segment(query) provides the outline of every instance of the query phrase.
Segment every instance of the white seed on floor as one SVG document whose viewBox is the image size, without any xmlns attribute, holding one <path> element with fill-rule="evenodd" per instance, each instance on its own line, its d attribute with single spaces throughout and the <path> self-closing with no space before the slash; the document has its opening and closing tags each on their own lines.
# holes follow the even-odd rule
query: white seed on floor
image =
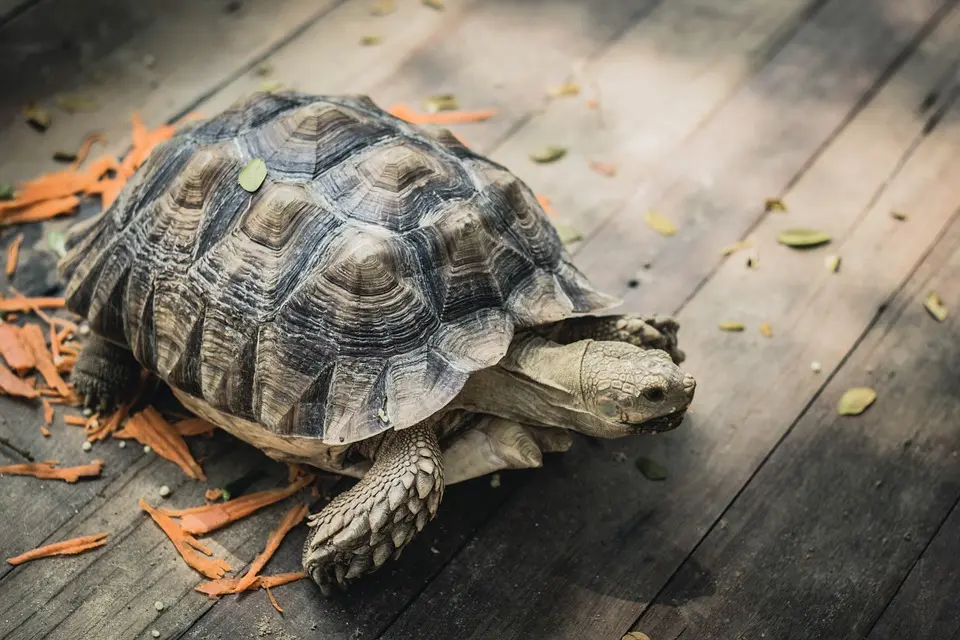
<svg viewBox="0 0 960 640">
<path fill-rule="evenodd" d="M 145 445 L 143 448 L 143 452 L 146 454 L 148 454 L 152 452 L 152 448 L 148 445 Z"/>
<path fill-rule="evenodd" d="M 122 440 L 118 443 L 119 448 L 125 448 L 126 446 L 126 441 Z"/>
<path fill-rule="evenodd" d="M 82 445 L 82 450 L 85 451 L 90 451 L 92 448 L 92 443 L 88 441 L 84 441 Z"/>
<path fill-rule="evenodd" d="M 158 611 L 162 611 L 164 607 L 164 603 L 163 602 L 158 600 L 154 604 L 155 609 Z"/>
<path fill-rule="evenodd" d="M 822 370 L 822 366 L 820 362 L 818 361 L 813 361 L 811 364 L 811 369 L 814 373 L 818 373 Z"/>
<path fill-rule="evenodd" d="M 151 636 L 155 638 L 159 638 L 161 634 L 160 633 L 158 630 L 155 629 L 151 631 Z"/>
<path fill-rule="evenodd" d="M 162 485 L 159 490 L 159 494 L 160 496 L 165 498 L 169 496 L 172 492 L 169 486 L 165 485 Z M 161 604 L 162 607 L 162 603 L 158 603 Z"/>
<path fill-rule="evenodd" d="M 93 410 L 89 407 L 85 407 L 82 411 L 82 414 L 87 417 L 91 416 L 93 414 Z"/>
</svg>

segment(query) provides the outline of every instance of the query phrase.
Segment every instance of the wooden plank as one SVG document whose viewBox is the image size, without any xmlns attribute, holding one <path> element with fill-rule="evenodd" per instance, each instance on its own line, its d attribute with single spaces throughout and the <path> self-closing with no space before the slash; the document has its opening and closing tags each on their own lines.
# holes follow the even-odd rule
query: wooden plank
<svg viewBox="0 0 960 640">
<path fill-rule="evenodd" d="M 937 290 L 946 300 L 960 300 L 960 215 L 954 215 L 954 222 L 910 280 L 777 448 L 633 628 L 659 640 L 687 637 L 864 638 L 960 496 L 960 432 L 960 396 L 949 391 L 960 372 L 960 321 L 955 314 L 939 324 L 922 305 L 929 290 Z M 870 385 L 879 397 L 861 417 L 839 416 L 836 404 L 847 388 Z M 957 599 L 938 592 L 925 611 L 907 601 L 902 604 L 905 619 L 945 608 L 942 624 L 957 623 Z M 958 586 L 957 563 L 942 555 L 938 578 L 947 578 L 951 567 Z M 877 638 L 918 637 L 914 626 L 900 634 L 880 634 Z M 954 189 L 954 208 L 959 203 L 960 189 Z"/>
<path fill-rule="evenodd" d="M 622 296 L 630 308 L 673 310 L 692 293 L 691 281 L 701 282 L 715 268 L 721 248 L 744 237 L 764 214 L 764 200 L 782 194 L 857 108 L 864 95 L 884 81 L 886 70 L 899 64 L 932 16 L 953 5 L 953 1 L 889 2 L 860 2 L 832 2 L 823 9 L 771 63 L 752 78 L 746 86 L 693 137 L 662 163 L 657 176 L 641 185 L 637 191 L 577 253 L 577 262 L 599 287 Z M 653 209 L 671 218 L 681 231 L 674 237 L 662 238 L 643 223 L 644 214 Z M 610 255 L 613 246 L 631 246 L 633 250 Z"/>
<path fill-rule="evenodd" d="M 960 502 L 953 509 L 902 585 L 894 598 L 867 637 L 871 640 L 882 640 L 899 637 L 917 640 L 934 640 L 957 637 L 960 633 L 960 609 L 955 605 L 960 599 L 960 570 L 956 551 L 960 546 Z"/>
<path fill-rule="evenodd" d="M 31 5 L 39 1 L 40 0 L 0 0 L 0 25 L 11 19 L 20 12 L 24 11 Z"/>
<path fill-rule="evenodd" d="M 736 494 L 817 391 L 822 378 L 809 372 L 812 359 L 830 372 L 854 345 L 881 305 L 925 252 L 956 207 L 958 178 L 955 156 L 960 140 L 956 124 L 923 138 L 924 119 L 914 108 L 942 78 L 954 56 L 959 25 L 956 15 L 888 82 L 789 195 L 792 201 L 818 204 L 801 210 L 804 225 L 829 227 L 835 234 L 834 250 L 845 257 L 841 275 L 828 273 L 822 263 L 824 251 L 799 255 L 775 244 L 775 232 L 794 222 L 786 216 L 766 218 L 756 232 L 763 262 L 760 270 L 747 270 L 740 260 L 728 261 L 681 313 L 681 341 L 688 354 L 687 368 L 702 382 L 687 426 L 655 438 L 600 443 L 593 450 L 575 446 L 557 465 L 543 469 L 456 558 L 383 636 L 387 638 L 503 637 L 608 638 L 624 633 Z M 614 453 L 633 459 L 642 455 L 663 461 L 671 478 L 663 484 L 646 484 L 632 464 L 614 463 Z M 749 324 L 749 334 L 721 334 L 716 323 L 728 314 Z M 920 138 L 924 141 L 866 216 L 862 214 Z M 843 30 L 845 47 L 859 48 L 848 24 L 832 22 L 810 28 Z M 894 207 L 919 212 L 909 226 L 894 221 L 888 213 Z M 762 319 L 773 323 L 774 338 L 763 338 L 755 328 Z M 843 181 L 854 166 L 856 182 Z"/>
<path fill-rule="evenodd" d="M 0 181 L 17 182 L 54 169 L 52 154 L 59 150 L 74 150 L 89 131 L 103 131 L 121 150 L 128 139 L 131 112 L 139 110 L 150 125 L 156 125 L 191 107 L 217 86 L 243 72 L 300 29 L 319 20 L 343 0 L 245 0 L 237 11 L 224 10 L 230 3 L 214 0 L 147 0 L 131 3 L 108 0 L 52 0 L 34 5 L 0 28 L 0 74 L 5 80 L 0 106 L 0 147 L 5 150 L 0 162 Z M 63 91 L 93 96 L 101 106 L 96 111 L 71 115 L 50 107 L 55 122 L 44 134 L 33 131 L 20 116 L 21 105 L 33 101 L 52 106 L 54 95 Z"/>
</svg>

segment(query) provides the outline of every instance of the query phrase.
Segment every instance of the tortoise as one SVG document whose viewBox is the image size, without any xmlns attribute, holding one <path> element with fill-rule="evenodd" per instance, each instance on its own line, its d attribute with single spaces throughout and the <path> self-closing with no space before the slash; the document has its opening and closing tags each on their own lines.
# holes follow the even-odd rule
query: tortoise
<svg viewBox="0 0 960 640">
<path fill-rule="evenodd" d="M 685 357 L 677 346 L 678 323 L 667 315 L 600 315 L 622 301 L 597 290 L 579 270 L 529 187 L 506 168 L 466 148 L 448 130 L 416 126 L 387 113 L 365 96 L 319 96 L 296 92 L 260 92 L 203 122 L 192 123 L 155 149 L 107 210 L 72 227 L 58 270 L 70 310 L 86 319 L 92 332 L 74 367 L 73 382 L 88 406 L 108 409 L 132 392 L 143 368 L 165 382 L 187 409 L 275 458 L 361 479 L 307 520 L 311 530 L 303 554 L 303 567 L 326 595 L 395 558 L 437 512 L 445 486 L 504 469 L 540 467 L 543 453 L 566 451 L 573 431 L 604 439 L 665 431 L 679 426 L 694 395 L 695 381 L 678 367 Z M 268 174 L 260 186 L 240 186 L 239 173 L 254 159 L 263 159 Z"/>
</svg>

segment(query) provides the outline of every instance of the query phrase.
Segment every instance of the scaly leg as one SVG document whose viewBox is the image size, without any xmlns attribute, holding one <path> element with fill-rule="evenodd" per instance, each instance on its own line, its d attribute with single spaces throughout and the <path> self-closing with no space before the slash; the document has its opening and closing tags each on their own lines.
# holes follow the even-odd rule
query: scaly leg
<svg viewBox="0 0 960 640">
<path fill-rule="evenodd" d="M 644 349 L 660 349 L 666 351 L 677 365 L 683 362 L 686 356 L 678 347 L 678 338 L 679 324 L 670 316 L 656 315 L 620 314 L 616 315 L 575 317 L 533 329 L 538 334 L 560 344 L 569 344 L 585 339 L 625 342 Z"/>
<path fill-rule="evenodd" d="M 309 518 L 308 523 L 313 530 L 309 536 L 303 552 L 303 567 L 326 595 L 330 595 L 335 585 L 344 588 L 349 580 L 377 570 L 391 555 L 398 557 L 402 549 L 435 515 L 443 494 L 444 484 L 441 451 L 430 420 L 402 430 L 388 432 L 383 439 L 370 469 L 358 483 L 332 500 L 323 510 Z"/>
<path fill-rule="evenodd" d="M 91 335 L 77 359 L 71 375 L 71 379 L 78 393 L 85 397 L 85 407 L 104 412 L 111 410 L 117 402 L 127 399 L 134 392 L 139 381 L 141 367 L 129 350 L 105 339 Z"/>
</svg>

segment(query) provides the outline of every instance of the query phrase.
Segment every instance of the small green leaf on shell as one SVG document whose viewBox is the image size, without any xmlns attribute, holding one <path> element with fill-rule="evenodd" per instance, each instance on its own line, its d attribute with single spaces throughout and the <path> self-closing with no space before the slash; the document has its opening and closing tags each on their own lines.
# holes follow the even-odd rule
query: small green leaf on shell
<svg viewBox="0 0 960 640">
<path fill-rule="evenodd" d="M 430 113 L 434 113 L 442 111 L 457 110 L 459 106 L 456 96 L 452 94 L 439 94 L 429 97 L 423 101 L 423 106 L 424 110 Z"/>
<path fill-rule="evenodd" d="M 799 228 L 785 230 L 777 236 L 777 241 L 781 244 L 794 248 L 805 248 L 819 246 L 828 243 L 832 240 L 831 236 L 825 232 L 819 230 Z"/>
<path fill-rule="evenodd" d="M 648 226 L 658 233 L 664 236 L 672 236 L 677 232 L 677 228 L 667 217 L 660 213 L 655 211 L 648 211 L 645 215 L 645 221 Z"/>
<path fill-rule="evenodd" d="M 12 200 L 15 196 L 15 192 L 14 187 L 10 184 L 4 183 L 0 183 L 0 201 L 8 200 Z"/>
<path fill-rule="evenodd" d="M 635 464 L 646 479 L 653 481 L 660 481 L 664 480 L 668 477 L 666 468 L 659 463 L 647 457 L 637 457 Z"/>
<path fill-rule="evenodd" d="M 60 257 L 63 257 L 66 253 L 66 234 L 61 231 L 51 231 L 46 234 L 46 243 L 48 248 L 55 254 Z"/>
<path fill-rule="evenodd" d="M 428 7 L 437 11 L 443 11 L 445 8 L 444 0 L 422 0 L 422 4 Z"/>
<path fill-rule="evenodd" d="M 742 322 L 730 321 L 721 321 L 718 326 L 721 330 L 731 332 L 741 332 L 745 330 L 745 326 Z"/>
<path fill-rule="evenodd" d="M 765 212 L 786 212 L 787 208 L 785 204 L 781 199 L 777 198 L 770 198 L 765 201 Z"/>
<path fill-rule="evenodd" d="M 841 264 L 841 257 L 837 255 L 831 255 L 826 257 L 824 263 L 827 270 L 834 273 L 838 272 Z"/>
<path fill-rule="evenodd" d="M 363 46 L 372 46 L 379 45 L 382 41 L 382 37 L 377 35 L 365 35 L 360 38 L 360 44 Z"/>
<path fill-rule="evenodd" d="M 566 245 L 583 239 L 583 235 L 579 230 L 572 226 L 563 222 L 553 221 L 554 226 L 562 243 Z"/>
<path fill-rule="evenodd" d="M 838 402 L 838 413 L 841 415 L 848 415 L 852 416 L 862 414 L 876 399 L 877 395 L 874 389 L 867 387 L 855 387 L 847 390 Z"/>
<path fill-rule="evenodd" d="M 579 94 L 581 90 L 580 86 L 576 83 L 570 82 L 565 82 L 550 90 L 550 96 L 557 98 L 561 97 L 574 96 Z"/>
<path fill-rule="evenodd" d="M 238 181 L 240 186 L 245 190 L 252 193 L 257 191 L 263 183 L 267 174 L 267 168 L 263 159 L 259 158 L 255 158 L 249 162 L 240 172 Z"/>
<path fill-rule="evenodd" d="M 567 154 L 567 150 L 565 147 L 555 146 L 547 146 L 545 147 L 530 153 L 530 158 L 535 162 L 543 164 L 554 162 L 562 158 Z"/>
<path fill-rule="evenodd" d="M 948 310 L 943 301 L 937 292 L 931 290 L 924 300 L 924 306 L 931 315 L 939 322 L 944 322 L 948 316 Z"/>
<path fill-rule="evenodd" d="M 902 211 L 894 211 L 890 214 L 895 220 L 902 221 L 906 221 L 909 217 L 907 213 Z"/>
<path fill-rule="evenodd" d="M 641 632 L 629 632 L 620 639 L 623 640 L 651 640 L 649 636 Z"/>
<path fill-rule="evenodd" d="M 395 0 L 379 0 L 372 5 L 370 13 L 375 16 L 383 16 L 392 13 L 396 10 L 396 5 Z"/>
</svg>

